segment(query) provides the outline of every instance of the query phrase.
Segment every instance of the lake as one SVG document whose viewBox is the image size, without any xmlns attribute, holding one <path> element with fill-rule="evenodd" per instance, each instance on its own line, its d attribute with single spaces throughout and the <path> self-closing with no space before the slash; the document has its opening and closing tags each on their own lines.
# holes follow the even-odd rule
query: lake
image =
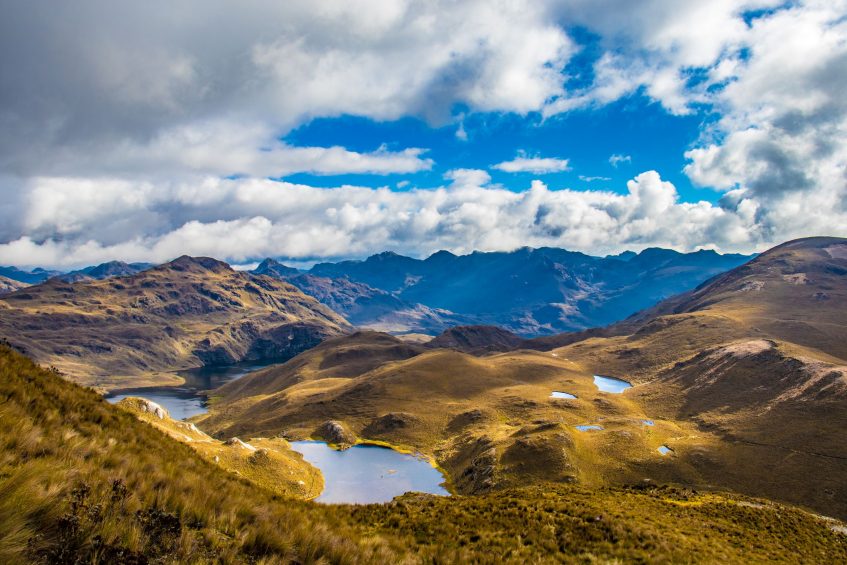
<svg viewBox="0 0 847 565">
<path fill-rule="evenodd" d="M 570 399 L 575 399 L 578 398 L 574 395 L 566 392 L 554 391 L 553 391 L 550 396 L 551 398 Z"/>
<path fill-rule="evenodd" d="M 631 384 L 623 380 L 611 377 L 594 375 L 594 383 L 601 392 L 620 394 L 625 390 L 632 387 Z"/>
<path fill-rule="evenodd" d="M 157 403 L 167 410 L 172 418 L 179 420 L 207 412 L 206 398 L 204 392 L 218 387 L 226 383 L 242 377 L 251 372 L 267 366 L 271 363 L 248 362 L 225 366 L 203 367 L 175 372 L 185 380 L 185 384 L 175 387 L 152 387 L 121 389 L 112 392 L 105 397 L 108 402 L 115 403 L 127 397 L 142 397 Z"/>
<path fill-rule="evenodd" d="M 408 492 L 421 492 L 445 496 L 450 494 L 444 487 L 445 477 L 425 459 L 377 445 L 359 444 L 342 451 L 330 448 L 325 442 L 313 441 L 290 442 L 293 449 L 303 454 L 305 460 L 321 470 L 325 481 L 325 489 L 315 501 L 325 503 L 347 503 L 360 504 L 389 502 L 395 497 Z"/>
</svg>

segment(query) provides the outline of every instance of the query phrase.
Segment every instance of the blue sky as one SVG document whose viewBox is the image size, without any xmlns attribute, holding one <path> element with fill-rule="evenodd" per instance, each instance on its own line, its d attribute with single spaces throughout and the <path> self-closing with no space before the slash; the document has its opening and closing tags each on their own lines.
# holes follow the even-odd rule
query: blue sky
<svg viewBox="0 0 847 565">
<path fill-rule="evenodd" d="M 160 262 L 184 254 L 211 256 L 239 264 L 271 257 L 294 260 L 358 258 L 389 250 L 421 258 L 442 248 L 458 253 L 552 246 L 599 255 L 653 247 L 750 253 L 794 238 L 815 235 L 847 235 L 847 0 L 731 0 L 681 3 L 676 0 L 362 0 L 324 0 L 319 11 L 309 0 L 247 0 L 237 5 L 221 0 L 153 0 L 140 4 L 87 0 L 40 9 L 34 2 L 7 6 L 0 30 L 0 264 L 70 268 L 111 260 Z"/>
<path fill-rule="evenodd" d="M 684 201 L 715 200 L 721 195 L 715 191 L 693 186 L 683 171 L 685 151 L 697 141 L 700 125 L 707 118 L 700 114 L 676 116 L 670 114 L 658 104 L 639 93 L 599 108 L 584 109 L 544 120 L 538 113 L 523 115 L 491 113 L 467 115 L 462 122 L 467 135 L 466 141 L 456 137 L 458 125 L 431 126 L 421 119 L 413 118 L 384 122 L 350 116 L 317 119 L 290 132 L 284 139 L 293 145 L 326 146 L 340 145 L 359 152 L 373 151 L 385 143 L 392 151 L 414 147 L 429 149 L 425 155 L 436 162 L 431 170 L 408 174 L 380 175 L 357 174 L 319 175 L 300 173 L 282 177 L 292 182 L 329 187 L 344 184 L 397 187 L 403 180 L 411 183 L 397 188 L 442 186 L 445 172 L 453 169 L 468 168 L 489 170 L 493 181 L 513 191 L 525 190 L 533 179 L 541 179 L 553 189 L 570 188 L 577 190 L 601 189 L 622 193 L 626 191 L 626 182 L 639 172 L 652 169 L 662 171 L 663 178 L 674 183 Z M 569 159 L 570 171 L 540 174 L 530 172 L 508 173 L 489 169 L 492 165 L 513 159 L 521 150 L 531 156 Z M 612 155 L 629 156 L 630 160 L 613 165 L 608 161 Z M 596 177 L 591 182 L 580 177 Z"/>
</svg>

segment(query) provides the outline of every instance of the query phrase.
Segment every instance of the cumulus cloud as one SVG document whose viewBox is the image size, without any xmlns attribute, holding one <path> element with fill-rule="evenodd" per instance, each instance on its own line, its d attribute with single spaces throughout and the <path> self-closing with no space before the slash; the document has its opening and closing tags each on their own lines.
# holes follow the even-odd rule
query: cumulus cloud
<svg viewBox="0 0 847 565">
<path fill-rule="evenodd" d="M 564 31 L 549 19 L 549 7 L 543 4 L 501 1 L 439 2 L 326 0 L 317 11 L 309 1 L 247 0 L 237 6 L 220 0 L 186 0 L 177 5 L 160 0 L 140 4 L 82 0 L 71 5 L 57 4 L 45 11 L 32 3 L 6 4 L 0 27 L 0 83 L 0 164 L 32 174 L 57 149 L 95 152 L 116 142 L 146 145 L 148 141 L 211 119 L 237 123 L 262 123 L 281 134 L 314 117 L 350 114 L 384 120 L 415 114 L 436 121 L 448 119 L 456 102 L 478 111 L 529 112 L 563 92 L 561 72 L 575 46 Z"/>
<path fill-rule="evenodd" d="M 493 165 L 492 168 L 505 172 L 514 173 L 530 172 L 536 174 L 541 174 L 566 171 L 570 170 L 568 159 L 536 157 L 531 157 L 527 156 L 523 153 L 519 153 L 514 159 Z"/>
<path fill-rule="evenodd" d="M 748 251 L 792 237 L 822 233 L 847 235 L 847 0 L 718 0 L 698 3 L 669 0 L 468 1 L 322 2 L 318 12 L 309 1 L 246 0 L 237 6 L 223 0 L 129 3 L 82 0 L 41 9 L 36 2 L 8 3 L 0 25 L 0 262 L 73 266 L 114 258 L 158 261 L 184 253 L 207 254 L 239 261 L 275 254 L 302 258 L 363 255 L 389 247 L 418 256 L 433 250 L 507 249 L 524 245 L 556 245 L 598 253 L 651 245 Z M 591 109 L 634 95 L 645 95 L 673 114 L 713 112 L 687 153 L 686 173 L 695 184 L 721 191 L 718 203 L 680 201 L 675 189 L 655 172 L 642 173 L 618 192 L 554 190 L 537 181 L 520 193 L 494 186 L 487 171 L 459 167 L 447 173 L 445 187 L 419 191 L 390 177 L 386 182 L 404 190 L 343 186 L 327 189 L 267 180 L 297 172 L 396 174 L 431 170 L 435 165 L 424 148 L 376 146 L 358 152 L 344 147 L 299 147 L 283 141 L 293 128 L 317 117 L 356 115 L 384 121 L 415 115 L 437 125 L 452 124 L 459 139 L 466 139 L 465 117 L 480 112 L 553 115 L 578 109 Z M 588 84 L 566 89 L 568 63 L 579 48 L 566 31 L 579 26 L 597 34 L 597 52 Z M 521 155 L 493 167 L 499 171 L 536 173 L 567 170 L 568 160 Z M 623 154 L 610 157 L 612 167 L 632 160 Z"/>
<path fill-rule="evenodd" d="M 414 189 L 401 192 L 350 186 L 327 189 L 261 179 L 223 179 L 211 176 L 201 183 L 171 183 L 154 186 L 116 181 L 83 181 L 54 178 L 35 179 L 32 191 L 39 196 L 31 201 L 25 215 L 29 234 L 55 234 L 41 237 L 26 235 L 0 245 L 0 263 L 70 267 L 118 258 L 135 261 L 163 261 L 183 253 L 214 256 L 241 264 L 267 256 L 300 258 L 361 256 L 389 249 L 421 257 L 442 248 L 461 253 L 477 250 L 513 249 L 522 246 L 558 246 L 599 254 L 658 245 L 691 251 L 707 241 L 723 251 L 747 250 L 758 245 L 765 237 L 754 207 L 746 200 L 720 204 L 680 202 L 675 187 L 651 170 L 628 181 L 626 194 L 601 191 L 551 190 L 539 181 L 533 181 L 526 191 L 515 192 L 492 185 L 485 170 L 456 170 L 448 174 L 450 184 L 433 190 Z M 45 210 L 43 202 L 61 203 Z"/>
</svg>

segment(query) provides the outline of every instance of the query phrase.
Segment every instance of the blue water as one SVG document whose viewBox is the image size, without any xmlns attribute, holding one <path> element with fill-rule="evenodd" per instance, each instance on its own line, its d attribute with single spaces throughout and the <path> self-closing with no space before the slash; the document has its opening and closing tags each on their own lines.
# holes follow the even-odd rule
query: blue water
<svg viewBox="0 0 847 565">
<path fill-rule="evenodd" d="M 653 420 L 645 419 L 640 421 L 647 426 L 654 426 L 654 422 Z"/>
<path fill-rule="evenodd" d="M 574 427 L 579 431 L 583 431 L 602 430 L 603 428 L 604 427 L 597 425 L 578 425 Z"/>
<path fill-rule="evenodd" d="M 315 501 L 326 503 L 355 503 L 360 504 L 389 502 L 395 497 L 408 492 L 420 492 L 449 496 L 449 492 L 442 486 L 446 478 L 427 461 L 415 456 L 401 453 L 386 447 L 363 444 L 355 445 L 343 451 L 332 449 L 325 442 L 311 441 L 298 441 L 290 443 L 293 449 L 303 454 L 305 460 L 320 469 L 325 479 L 325 489 Z"/>
<path fill-rule="evenodd" d="M 154 388 L 128 389 L 116 394 L 111 394 L 106 397 L 107 401 L 114 404 L 127 397 L 142 397 L 158 404 L 167 410 L 172 419 L 179 420 L 185 419 L 198 414 L 207 413 L 206 400 L 195 391 L 170 387 L 156 387 Z"/>
<path fill-rule="evenodd" d="M 234 365 L 211 367 L 204 367 L 177 372 L 186 382 L 178 387 L 152 387 L 123 389 L 115 391 L 106 396 L 106 400 L 111 403 L 116 403 L 127 397 L 142 397 L 158 404 L 167 410 L 172 418 L 179 420 L 208 412 L 204 391 L 214 389 L 226 383 L 240 378 L 251 372 L 266 367 L 269 363 L 240 363 Z"/>
<path fill-rule="evenodd" d="M 553 391 L 551 394 L 552 399 L 553 398 L 570 399 L 575 399 L 578 398 L 574 395 L 569 393 L 557 391 Z"/>
<path fill-rule="evenodd" d="M 594 375 L 594 383 L 601 392 L 605 392 L 619 394 L 625 390 L 633 386 L 629 383 L 622 380 L 610 377 L 600 376 Z"/>
<path fill-rule="evenodd" d="M 672 452 L 672 450 L 666 446 L 663 445 L 658 448 L 659 453 L 663 455 L 666 455 Z"/>
</svg>

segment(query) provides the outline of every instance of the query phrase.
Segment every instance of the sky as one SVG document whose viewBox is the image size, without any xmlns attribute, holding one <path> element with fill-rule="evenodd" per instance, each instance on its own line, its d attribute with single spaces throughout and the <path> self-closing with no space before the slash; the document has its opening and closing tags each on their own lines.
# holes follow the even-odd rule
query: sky
<svg viewBox="0 0 847 565">
<path fill-rule="evenodd" d="M 755 252 L 796 237 L 847 233 L 847 0 L 678 2 L 674 0 L 394 1 L 151 0 L 141 3 L 82 0 L 67 2 L 0 0 L 0 264 L 70 268 L 112 260 L 162 262 L 183 254 L 211 256 L 237 264 L 272 256 L 296 263 L 362 257 L 388 250 L 420 258 L 443 248 L 458 253 L 552 246 L 599 255 L 659 246 L 685 251 Z"/>
</svg>

